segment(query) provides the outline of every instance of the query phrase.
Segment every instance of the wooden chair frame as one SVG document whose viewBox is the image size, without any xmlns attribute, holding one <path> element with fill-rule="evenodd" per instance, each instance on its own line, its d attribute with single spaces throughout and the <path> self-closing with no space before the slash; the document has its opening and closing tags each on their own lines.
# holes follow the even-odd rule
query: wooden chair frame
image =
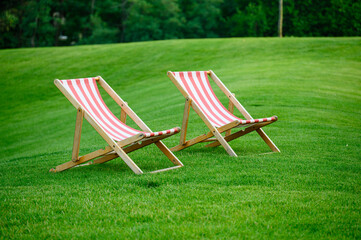
<svg viewBox="0 0 361 240">
<path fill-rule="evenodd" d="M 58 166 L 54 169 L 50 169 L 51 172 L 58 172 L 77 166 L 104 163 L 116 158 L 119 157 L 130 167 L 135 174 L 142 174 L 143 172 L 133 161 L 127 154 L 131 152 L 153 143 L 164 153 L 169 160 L 173 162 L 176 166 L 151 172 L 152 173 L 160 172 L 182 167 L 183 165 L 175 155 L 160 140 L 166 138 L 172 135 L 167 134 L 150 137 L 146 137 L 144 133 L 140 133 L 125 139 L 117 142 L 112 139 L 102 128 L 87 111 L 84 110 L 80 104 L 65 88 L 57 78 L 54 82 L 59 89 L 77 110 L 77 114 L 72 155 L 72 160 Z M 85 118 L 91 125 L 109 145 L 102 149 L 97 150 L 83 156 L 79 156 L 80 141 L 83 118 Z M 125 123 L 127 114 L 144 132 L 152 132 L 150 128 L 144 123 L 128 105 L 128 104 L 119 97 L 116 93 L 104 80 L 100 75 L 95 79 L 98 83 L 121 108 L 121 113 L 120 120 Z M 89 163 L 83 164 L 88 161 Z"/>
<path fill-rule="evenodd" d="M 256 131 L 270 148 L 274 152 L 281 152 L 278 148 L 261 128 L 273 122 L 260 122 L 237 132 L 231 134 L 231 129 L 241 126 L 239 121 L 234 121 L 218 128 L 213 125 L 209 119 L 192 99 L 184 88 L 183 88 L 170 70 L 167 74 L 172 81 L 185 98 L 185 104 L 179 145 L 175 146 L 170 149 L 172 151 L 179 151 L 201 142 L 212 142 L 205 147 L 214 147 L 222 145 L 228 154 L 236 157 L 237 155 L 230 146 L 228 142 L 254 131 Z M 206 134 L 201 135 L 190 140 L 186 141 L 186 135 L 189 117 L 190 108 L 191 106 L 208 127 L 210 131 Z M 235 97 L 235 94 L 230 92 L 228 89 L 211 69 L 206 73 L 211 78 L 227 97 L 229 100 L 229 105 L 228 109 L 232 114 L 235 106 L 239 111 L 247 120 L 253 120 L 251 116 Z M 226 132 L 224 138 L 220 133 Z M 277 120 L 276 116 L 273 117 Z"/>
</svg>

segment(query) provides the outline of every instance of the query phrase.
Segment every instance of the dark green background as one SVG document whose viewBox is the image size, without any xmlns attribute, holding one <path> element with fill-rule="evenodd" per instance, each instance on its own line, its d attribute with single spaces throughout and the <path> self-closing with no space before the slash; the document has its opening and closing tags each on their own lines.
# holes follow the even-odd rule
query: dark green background
<svg viewBox="0 0 361 240">
<path fill-rule="evenodd" d="M 277 36 L 278 10 L 278 0 L 141 0 L 17 0 L 13 1 L 0 1 L 0 48 L 70 45 L 125 42 L 167 39 L 260 36 L 264 37 Z M 321 1 L 311 0 L 284 0 L 284 7 L 283 36 L 360 36 L 361 30 L 361 2 L 354 0 L 325 0 Z M 67 36 L 67 40 L 59 40 L 59 36 Z"/>
</svg>

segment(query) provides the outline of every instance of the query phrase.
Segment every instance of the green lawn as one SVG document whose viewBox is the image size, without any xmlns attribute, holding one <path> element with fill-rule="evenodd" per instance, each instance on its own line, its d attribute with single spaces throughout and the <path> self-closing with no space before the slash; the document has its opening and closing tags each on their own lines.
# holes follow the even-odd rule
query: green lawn
<svg viewBox="0 0 361 240">
<path fill-rule="evenodd" d="M 290 239 L 361 239 L 361 38 L 236 38 L 231 39 L 181 40 L 71 47 L 0 50 L 0 75 L 2 84 L 0 98 L 0 239 L 18 238 L 41 239 L 57 238 L 188 239 L 212 238 L 217 239 Z M 167 70 L 205 70 L 212 69 L 235 95 L 254 118 L 277 115 L 280 120 L 264 129 L 282 152 L 275 154 L 267 154 L 270 150 L 257 134 L 252 133 L 230 143 L 239 157 L 229 157 L 221 147 L 205 148 L 200 144 L 175 153 L 186 167 L 164 173 L 135 175 L 120 158 L 104 164 L 75 168 L 56 174 L 48 172 L 50 168 L 70 160 L 76 115 L 76 110 L 53 84 L 55 78 L 61 79 L 101 75 L 144 121 L 152 130 L 162 130 L 181 125 L 184 99 L 166 75 Z M 155 147 L 151 146 L 129 154 L 142 170 L 149 171 L 171 166 L 171 162 Z M 81 155 L 107 145 L 89 124 L 84 124 L 81 145 Z M 208 130 L 193 110 L 190 117 L 188 138 L 194 137 Z M 179 134 L 163 141 L 170 147 L 178 144 Z M 120 109 L 107 97 L 112 110 L 120 116 Z M 228 105 L 226 98 L 217 92 L 221 100 Z"/>
</svg>

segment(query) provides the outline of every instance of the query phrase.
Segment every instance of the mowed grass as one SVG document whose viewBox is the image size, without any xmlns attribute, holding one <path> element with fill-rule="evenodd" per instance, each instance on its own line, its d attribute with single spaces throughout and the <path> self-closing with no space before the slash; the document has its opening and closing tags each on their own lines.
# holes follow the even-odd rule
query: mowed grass
<svg viewBox="0 0 361 240">
<path fill-rule="evenodd" d="M 237 39 L 179 40 L 73 47 L 0 50 L 1 95 L 0 101 L 0 238 L 57 239 L 83 238 L 118 239 L 198 239 L 202 238 L 225 239 L 321 239 L 360 239 L 361 233 L 361 38 L 243 38 Z M 104 164 L 75 168 L 59 173 L 48 173 L 49 169 L 70 160 L 76 115 L 76 110 L 53 84 L 53 80 L 101 75 L 144 121 L 152 130 L 162 130 L 181 125 L 184 99 L 166 75 L 166 71 L 203 70 L 212 69 L 235 95 L 254 118 L 277 115 L 280 121 L 263 128 L 282 152 L 269 155 L 270 149 L 255 132 L 230 143 L 239 157 L 229 157 L 221 147 L 205 148 L 203 143 L 175 153 L 185 166 L 177 170 L 154 174 L 135 175 L 120 158 Z M 129 154 L 144 172 L 172 166 L 171 162 L 155 147 L 151 146 Z M 89 124 L 84 122 L 81 144 L 81 155 L 102 148 L 107 145 Z M 188 139 L 207 132 L 207 128 L 195 113 L 191 111 Z M 178 144 L 179 134 L 163 141 L 170 147 Z M 116 115 L 120 115 L 120 108 L 105 96 L 107 102 Z M 227 105 L 226 97 L 217 91 L 218 96 Z"/>
</svg>

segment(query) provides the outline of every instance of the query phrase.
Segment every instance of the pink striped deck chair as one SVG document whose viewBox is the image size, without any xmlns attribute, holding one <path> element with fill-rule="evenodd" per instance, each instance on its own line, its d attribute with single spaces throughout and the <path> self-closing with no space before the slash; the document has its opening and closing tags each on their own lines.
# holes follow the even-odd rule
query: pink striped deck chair
<svg viewBox="0 0 361 240">
<path fill-rule="evenodd" d="M 180 136 L 180 144 L 170 149 L 173 151 L 178 151 L 200 142 L 211 142 L 205 147 L 214 147 L 222 145 L 230 156 L 237 156 L 233 149 L 229 146 L 228 142 L 255 130 L 275 153 L 280 151 L 276 146 L 261 128 L 278 120 L 276 115 L 268 118 L 253 119 L 251 116 L 230 91 L 226 87 L 216 75 L 211 71 L 173 72 L 168 72 L 169 77 L 186 99 L 183 118 L 182 128 Z M 192 107 L 205 123 L 211 132 L 186 141 L 186 134 L 188 122 L 190 107 Z M 208 75 L 229 99 L 229 105 L 228 110 L 224 107 L 215 94 L 208 80 Z M 234 106 L 239 110 L 246 120 L 236 117 L 233 113 Z M 245 128 L 234 133 L 230 133 L 232 128 Z M 225 131 L 225 136 L 220 135 Z"/>
<path fill-rule="evenodd" d="M 77 110 L 77 114 L 74 139 L 72 155 L 72 161 L 66 162 L 49 171 L 56 172 L 62 171 L 77 166 L 80 164 L 85 165 L 103 163 L 119 157 L 137 174 L 143 174 L 142 170 L 137 166 L 127 154 L 133 151 L 153 143 L 177 166 L 159 170 L 152 172 L 159 172 L 182 167 L 183 165 L 179 160 L 160 140 L 171 136 L 179 132 L 180 128 L 176 127 L 165 131 L 153 132 L 149 128 L 115 92 L 104 80 L 101 76 L 97 77 L 65 80 L 59 80 L 57 79 L 53 82 Z M 79 157 L 80 138 L 83 118 L 85 118 L 109 145 L 104 148 Z M 102 87 L 121 108 L 120 120 L 108 109 L 101 96 L 98 88 L 98 84 Z M 136 130 L 130 127 L 125 124 L 127 114 L 143 131 Z"/>
</svg>

